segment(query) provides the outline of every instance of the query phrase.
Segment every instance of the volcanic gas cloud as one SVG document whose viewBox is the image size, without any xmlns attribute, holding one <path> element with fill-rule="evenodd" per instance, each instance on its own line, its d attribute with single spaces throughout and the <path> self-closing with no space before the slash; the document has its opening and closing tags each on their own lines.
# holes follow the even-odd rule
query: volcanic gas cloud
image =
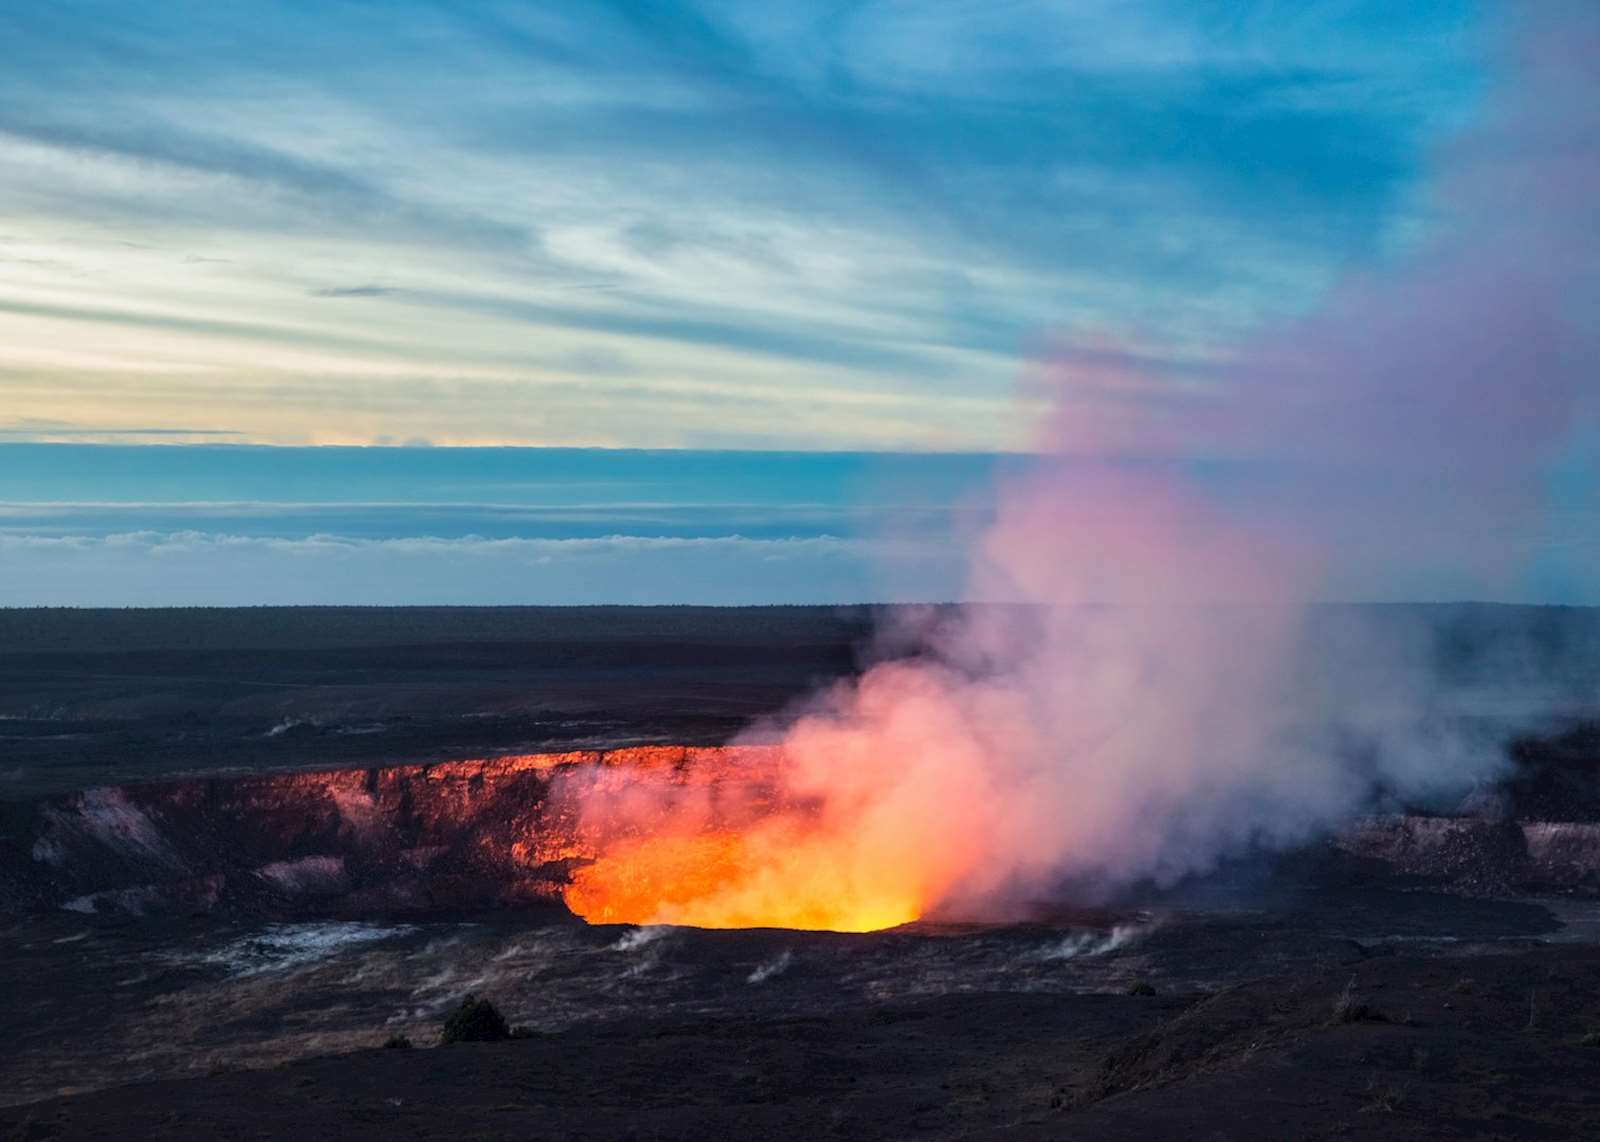
<svg viewBox="0 0 1600 1142">
<path fill-rule="evenodd" d="M 1600 254 L 1600 18 L 1527 5 L 1499 87 L 1480 110 L 1476 126 L 1435 157 L 1430 234 L 1378 271 L 1338 284 L 1319 311 L 1265 333 L 1204 370 L 1129 366 L 1151 351 L 1063 349 L 1028 378 L 1051 406 L 1037 455 L 1000 479 L 993 522 L 973 561 L 969 597 L 1017 603 L 930 614 L 912 655 L 880 664 L 749 739 L 774 745 L 759 764 L 701 776 L 572 774 L 584 847 L 598 856 L 576 873 L 567 902 L 591 920 L 875 930 L 937 912 L 995 915 L 1068 886 L 1079 893 L 1186 876 L 1246 847 L 1300 842 L 1365 806 L 1377 788 L 1406 799 L 1449 796 L 1495 774 L 1500 743 L 1472 740 L 1439 713 L 1446 703 L 1408 630 L 1316 616 L 1307 601 L 1361 593 L 1373 579 L 1450 597 L 1513 594 L 1544 509 L 1542 467 L 1559 456 L 1594 361 Z"/>
</svg>

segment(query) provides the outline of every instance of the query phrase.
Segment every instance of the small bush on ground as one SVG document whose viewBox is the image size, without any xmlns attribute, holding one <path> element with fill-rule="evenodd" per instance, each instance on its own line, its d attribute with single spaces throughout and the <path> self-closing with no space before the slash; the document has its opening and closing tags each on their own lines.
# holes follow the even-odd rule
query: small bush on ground
<svg viewBox="0 0 1600 1142">
<path fill-rule="evenodd" d="M 1336 1000 L 1333 1009 L 1331 1023 L 1338 1024 L 1360 1023 L 1364 1022 L 1385 1023 L 1389 1021 L 1383 1013 L 1368 1004 L 1356 1001 L 1353 994 L 1355 977 L 1352 976 Z"/>
<path fill-rule="evenodd" d="M 456 1010 L 445 1020 L 441 1033 L 441 1044 L 464 1042 L 487 1042 L 504 1040 L 510 1037 L 511 1032 L 506 1020 L 490 1001 L 469 993 Z"/>
</svg>

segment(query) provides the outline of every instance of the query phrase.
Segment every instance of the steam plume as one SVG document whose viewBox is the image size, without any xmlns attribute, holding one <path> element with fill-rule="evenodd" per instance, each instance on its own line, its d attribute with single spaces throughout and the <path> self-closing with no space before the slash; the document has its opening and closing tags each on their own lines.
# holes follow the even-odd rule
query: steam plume
<svg viewBox="0 0 1600 1142">
<path fill-rule="evenodd" d="M 1565 442 L 1592 366 L 1600 222 L 1600 23 L 1592 12 L 1539 7 L 1517 41 L 1512 83 L 1492 97 L 1479 127 L 1438 156 L 1435 232 L 1389 268 L 1345 281 L 1319 310 L 1242 346 L 1222 383 L 1180 386 L 1172 379 L 1061 356 L 1031 377 L 1053 400 L 1039 458 L 1008 478 L 972 572 L 971 595 L 1023 606 L 970 606 L 928 622 L 917 654 L 878 665 L 824 696 L 782 731 L 781 810 L 743 829 L 726 874 L 658 918 L 708 924 L 783 923 L 804 899 L 817 926 L 872 927 L 937 910 L 992 912 L 1074 885 L 1173 881 L 1248 847 L 1296 844 L 1361 809 L 1381 789 L 1404 799 L 1458 794 L 1497 771 L 1502 751 L 1438 714 L 1442 698 L 1416 631 L 1334 620 L 1305 606 L 1342 588 L 1327 568 L 1364 561 L 1475 592 L 1512 592 L 1541 510 L 1541 468 Z M 657 806 L 665 830 L 703 828 L 705 806 Z"/>
</svg>

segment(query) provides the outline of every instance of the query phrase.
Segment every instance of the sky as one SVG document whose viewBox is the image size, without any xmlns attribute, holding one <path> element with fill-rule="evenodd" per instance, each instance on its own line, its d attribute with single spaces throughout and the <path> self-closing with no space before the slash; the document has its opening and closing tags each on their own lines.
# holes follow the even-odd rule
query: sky
<svg viewBox="0 0 1600 1142">
<path fill-rule="evenodd" d="M 1489 118 L 1517 65 L 1506 50 L 1510 8 L 1465 0 L 1324 3 L 1062 0 L 602 3 L 445 0 L 126 3 L 65 0 L 0 7 L 0 13 L 0 603 L 786 601 L 948 597 L 961 591 L 962 544 L 988 511 L 989 473 L 1034 446 L 1053 397 L 1033 382 L 1043 362 L 1136 367 L 1151 378 L 1149 407 L 1230 383 L 1270 331 L 1310 321 L 1354 280 L 1388 275 L 1461 219 L 1448 157 Z M 1535 601 L 1595 601 L 1594 434 L 1549 449 L 1549 512 L 1491 524 L 1533 528 L 1529 572 L 1508 585 L 1369 559 L 1331 578 L 1340 597 L 1453 597 L 1486 592 Z M 1284 486 L 1270 464 L 1227 478 Z M 1493 137 L 1480 163 L 1516 161 Z M 1471 488 L 1443 505 L 1445 518 L 1470 508 Z"/>
<path fill-rule="evenodd" d="M 1130 335 L 1182 363 L 1202 365 L 1267 316 L 1306 308 L 1349 263 L 1381 258 L 1426 221 L 1426 149 L 1471 113 L 1484 81 L 1485 13 L 1462 0 L 1315 4 L 1024 0 L 836 3 L 501 3 L 460 0 L 238 2 L 65 0 L 0 9 L 0 397 L 0 430 L 14 438 L 175 438 L 286 444 L 403 443 L 717 448 L 998 449 L 1025 445 L 1029 423 L 1012 398 L 1018 365 L 1044 341 Z"/>
</svg>

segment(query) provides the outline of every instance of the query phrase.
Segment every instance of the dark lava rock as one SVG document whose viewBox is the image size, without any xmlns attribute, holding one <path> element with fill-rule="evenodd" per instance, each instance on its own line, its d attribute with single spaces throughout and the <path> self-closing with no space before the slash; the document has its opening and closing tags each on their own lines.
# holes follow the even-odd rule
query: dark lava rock
<svg viewBox="0 0 1600 1142">
<path fill-rule="evenodd" d="M 1517 768 L 1505 787 L 1516 815 L 1525 819 L 1592 822 L 1600 820 L 1600 723 L 1589 722 L 1574 727 L 1561 735 L 1522 738 L 1512 744 L 1509 751 Z"/>
</svg>

